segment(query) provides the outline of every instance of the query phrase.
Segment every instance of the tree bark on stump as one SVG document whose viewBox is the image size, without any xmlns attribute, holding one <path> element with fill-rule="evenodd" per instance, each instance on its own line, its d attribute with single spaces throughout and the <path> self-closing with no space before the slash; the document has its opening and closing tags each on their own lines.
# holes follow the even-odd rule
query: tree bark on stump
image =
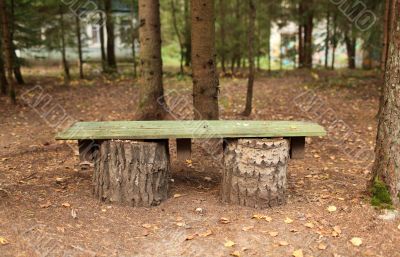
<svg viewBox="0 0 400 257">
<path fill-rule="evenodd" d="M 227 141 L 224 158 L 224 167 L 221 196 L 223 202 L 261 209 L 284 204 L 286 201 L 287 177 L 287 168 L 289 157 L 289 141 L 284 139 L 233 139 Z"/>
<path fill-rule="evenodd" d="M 94 186 L 94 195 L 102 201 L 109 202 L 114 202 L 135 207 L 146 207 L 158 205 L 168 197 L 168 183 L 170 167 L 168 147 L 168 143 L 164 141 L 154 142 L 122 141 L 115 141 L 111 140 L 102 142 L 95 158 L 95 170 L 93 178 Z"/>
</svg>

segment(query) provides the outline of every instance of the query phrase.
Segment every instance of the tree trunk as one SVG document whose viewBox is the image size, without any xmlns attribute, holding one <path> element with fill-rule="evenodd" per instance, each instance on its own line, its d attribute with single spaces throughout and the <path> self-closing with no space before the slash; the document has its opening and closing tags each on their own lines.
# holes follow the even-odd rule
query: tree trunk
<svg viewBox="0 0 400 257">
<path fill-rule="evenodd" d="M 22 74 L 21 70 L 21 66 L 20 61 L 16 53 L 16 47 L 14 43 L 13 44 L 14 40 L 15 22 L 15 5 L 14 0 L 12 0 L 10 1 L 11 7 L 11 15 L 9 23 L 11 24 L 11 28 L 10 29 L 11 33 L 11 37 L 13 56 L 13 66 L 14 64 L 13 70 L 16 81 L 19 85 L 24 85 L 25 83 Z"/>
<path fill-rule="evenodd" d="M 190 15 L 189 4 L 189 0 L 184 0 L 184 9 L 185 29 L 185 33 L 184 37 L 185 43 L 184 41 L 185 49 L 185 66 L 188 67 L 191 65 L 191 28 L 190 21 L 191 23 Z"/>
<path fill-rule="evenodd" d="M 299 68 L 303 68 L 305 64 L 304 61 L 304 17 L 303 19 L 304 12 L 303 3 L 304 2 L 300 1 L 298 9 L 299 13 L 298 12 L 299 17 L 298 36 L 298 53 L 299 57 L 298 66 Z"/>
<path fill-rule="evenodd" d="M 249 23 L 248 34 L 248 52 L 249 66 L 249 70 L 247 90 L 246 104 L 245 109 L 243 113 L 244 116 L 248 116 L 251 114 L 252 110 L 253 91 L 254 83 L 255 70 L 254 55 L 254 45 L 255 31 L 256 9 L 253 0 L 248 0 Z"/>
<path fill-rule="evenodd" d="M 195 112 L 194 116 L 196 120 L 215 120 L 219 118 L 218 100 L 219 90 L 219 83 L 216 71 L 215 52 L 215 35 L 214 12 L 214 0 L 191 0 L 192 32 L 192 58 L 193 80 L 193 99 Z"/>
<path fill-rule="evenodd" d="M 271 26 L 272 28 L 271 20 L 272 19 L 268 18 L 267 29 L 267 35 L 266 40 L 267 38 L 267 43 L 268 65 L 268 72 L 271 72 L 272 67 L 271 60 L 272 62 L 271 53 Z"/>
<path fill-rule="evenodd" d="M 13 63 L 12 44 L 10 26 L 9 19 L 8 15 L 9 13 L 7 9 L 6 1 L 0 1 L 0 12 L 2 27 L 2 44 L 4 56 L 6 67 L 6 73 L 7 83 L 9 87 L 8 89 L 8 93 L 13 103 L 16 103 L 16 94 L 14 85 L 13 70 Z"/>
<path fill-rule="evenodd" d="M 148 207 L 158 205 L 168 197 L 168 184 L 170 168 L 169 159 L 168 146 L 168 142 L 148 142 L 126 141 L 103 141 L 95 155 L 95 169 L 93 177 L 94 190 L 93 191 L 95 197 L 104 202 L 112 202 L 135 207 Z"/>
<path fill-rule="evenodd" d="M 3 59 L 3 55 L 2 40 L 0 40 L 0 93 L 4 95 L 8 94 L 7 93 L 7 83 L 6 72 Z M 0 28 L 0 33 L 1 31 L 1 26 Z M 0 38 L 2 38 L 1 36 Z"/>
<path fill-rule="evenodd" d="M 304 56 L 305 54 L 305 67 L 311 69 L 313 65 L 313 17 L 313 11 L 311 11 L 308 7 L 307 23 L 306 22 L 304 45 L 305 51 Z"/>
<path fill-rule="evenodd" d="M 132 46 L 131 44 L 132 49 L 132 53 L 134 78 L 137 78 L 137 69 L 136 52 L 136 47 L 135 43 L 138 37 L 137 32 L 137 25 L 136 27 L 133 21 L 137 18 L 135 16 L 135 12 L 136 0 L 132 0 L 131 3 L 131 18 L 132 20 L 130 24 L 131 24 L 132 36 Z"/>
<path fill-rule="evenodd" d="M 180 74 L 183 75 L 184 73 L 184 68 L 185 50 L 183 41 L 182 36 L 179 30 L 177 21 L 175 4 L 174 0 L 171 0 L 171 10 L 173 27 L 177 36 L 180 49 Z"/>
<path fill-rule="evenodd" d="M 100 43 L 101 57 L 102 68 L 103 72 L 107 72 L 107 60 L 105 50 L 105 44 L 104 29 L 104 25 L 103 27 L 104 22 L 103 13 L 101 12 L 98 14 L 100 15 L 99 20 L 100 25 L 99 30 Z"/>
<path fill-rule="evenodd" d="M 110 0 L 104 0 L 105 11 L 106 15 L 106 21 L 107 43 L 107 67 L 109 72 L 116 72 L 117 70 L 117 66 L 115 52 L 115 41 L 114 28 L 114 24 L 112 12 L 112 1 Z"/>
<path fill-rule="evenodd" d="M 394 13 L 396 2 L 396 0 L 386 0 L 385 7 L 384 21 L 383 36 L 383 45 L 381 61 L 381 67 L 382 71 L 385 71 L 385 68 L 388 56 L 389 50 L 389 46 L 392 34 L 394 28 L 392 27 L 394 23 L 395 13 Z"/>
<path fill-rule="evenodd" d="M 348 35 L 346 32 L 345 38 L 345 42 L 347 51 L 348 59 L 348 68 L 351 69 L 355 69 L 356 67 L 356 40 L 357 40 L 353 35 Z M 351 34 L 351 32 L 349 33 Z"/>
<path fill-rule="evenodd" d="M 336 55 L 337 41 L 337 14 L 334 14 L 333 21 L 333 27 L 332 44 L 332 52 L 331 69 L 334 70 L 335 66 Z"/>
<path fill-rule="evenodd" d="M 400 99 L 398 96 L 400 95 L 400 35 L 400 3 L 397 2 L 394 9 L 395 17 L 392 24 L 392 35 L 389 44 L 389 51 L 385 74 L 385 81 L 383 89 L 383 93 L 379 115 L 377 139 L 375 150 L 375 160 L 372 171 L 372 179 L 371 183 L 373 194 L 378 182 L 383 182 L 390 196 L 390 201 L 383 202 L 389 204 L 391 202 L 396 205 L 399 205 L 400 183 Z M 382 193 L 376 192 L 377 194 L 373 196 L 382 201 Z"/>
<path fill-rule="evenodd" d="M 84 79 L 83 67 L 83 63 L 82 46 L 81 33 L 80 20 L 79 15 L 75 15 L 76 31 L 77 40 L 78 52 L 78 59 L 79 71 L 79 75 L 80 79 Z"/>
<path fill-rule="evenodd" d="M 225 8 L 226 8 L 224 0 L 220 0 L 219 2 L 220 6 L 219 5 L 220 13 L 220 27 L 221 47 L 222 45 L 221 52 L 221 68 L 223 73 L 225 74 L 226 72 L 225 61 L 226 63 L 226 44 L 225 39 L 226 35 L 225 30 L 226 17 Z"/>
<path fill-rule="evenodd" d="M 327 13 L 326 36 L 325 43 L 325 69 L 328 69 L 329 48 L 330 36 L 330 22 L 331 16 L 329 10 Z"/>
<path fill-rule="evenodd" d="M 62 64 L 64 75 L 64 83 L 65 85 L 69 85 L 69 82 L 71 78 L 70 75 L 69 66 L 66 55 L 66 50 L 65 33 L 64 20 L 64 16 L 62 8 L 62 5 L 60 5 L 59 9 L 59 13 L 60 17 L 59 20 L 61 32 L 60 38 L 61 36 L 61 50 L 62 60 Z"/>
<path fill-rule="evenodd" d="M 139 27 L 141 71 L 140 80 L 140 100 L 138 114 L 138 120 L 156 120 L 163 119 L 166 114 L 162 76 L 163 76 L 161 51 L 160 8 L 159 0 L 139 0 L 139 11 L 140 29 Z"/>
<path fill-rule="evenodd" d="M 287 177 L 287 169 L 289 157 L 289 144 L 288 140 L 280 139 L 233 139 L 227 141 L 224 159 L 224 167 L 222 183 L 221 197 L 223 202 L 261 209 L 284 204 L 286 201 Z"/>
</svg>

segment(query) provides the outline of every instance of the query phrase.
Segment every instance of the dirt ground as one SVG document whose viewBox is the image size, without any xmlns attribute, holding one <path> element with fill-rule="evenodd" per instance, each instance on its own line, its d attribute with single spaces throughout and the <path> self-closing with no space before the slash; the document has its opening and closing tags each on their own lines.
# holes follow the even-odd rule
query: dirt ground
<svg viewBox="0 0 400 257">
<path fill-rule="evenodd" d="M 171 197 L 159 206 L 152 208 L 134 208 L 102 203 L 92 197 L 91 168 L 81 171 L 75 142 L 58 142 L 54 140 L 55 132 L 65 126 L 56 124 L 63 117 L 71 117 L 70 121 L 79 120 L 127 120 L 135 118 L 138 89 L 135 82 L 124 76 L 109 78 L 93 75 L 91 80 L 75 81 L 68 88 L 61 86 L 60 78 L 51 78 L 31 71 L 27 79 L 28 83 L 19 89 L 20 98 L 18 106 L 12 106 L 4 96 L 0 101 L 0 256 L 262 256 L 299 256 L 300 251 L 306 256 L 400 256 L 400 220 L 387 221 L 377 218 L 382 212 L 370 206 L 366 186 L 373 157 L 369 155 L 373 149 L 375 135 L 379 80 L 377 75 L 369 72 L 289 72 L 258 75 L 255 86 L 254 111 L 250 119 L 280 120 L 313 120 L 322 123 L 329 131 L 328 137 L 308 139 L 305 160 L 292 160 L 289 165 L 289 180 L 288 201 L 286 205 L 265 210 L 256 210 L 222 204 L 218 198 L 220 178 L 220 155 L 214 156 L 197 141 L 192 163 L 179 163 L 172 151 Z M 221 82 L 221 119 L 244 119 L 240 114 L 244 107 L 246 79 L 224 78 Z M 167 99 L 178 118 L 190 118 L 191 108 L 190 78 L 182 79 L 167 75 L 165 82 Z M 43 89 L 42 95 L 49 98 L 48 105 L 34 106 L 36 95 Z M 355 237 L 361 239 L 362 244 L 357 247 Z"/>
</svg>

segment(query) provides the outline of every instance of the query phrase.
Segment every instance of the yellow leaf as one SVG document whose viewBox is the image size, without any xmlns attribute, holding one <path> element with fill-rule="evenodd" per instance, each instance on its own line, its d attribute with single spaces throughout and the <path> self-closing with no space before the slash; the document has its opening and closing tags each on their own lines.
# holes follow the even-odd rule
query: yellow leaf
<svg viewBox="0 0 400 257">
<path fill-rule="evenodd" d="M 235 245 L 235 242 L 231 241 L 232 240 L 227 240 L 224 244 L 225 247 L 231 247 Z"/>
<path fill-rule="evenodd" d="M 178 198 L 182 196 L 181 194 L 174 194 L 173 198 L 174 196 L 174 198 Z"/>
<path fill-rule="evenodd" d="M 147 229 L 151 228 L 151 224 L 150 224 L 144 223 L 146 224 L 142 224 L 142 227 L 147 228 Z"/>
<path fill-rule="evenodd" d="M 232 256 L 239 257 L 240 257 L 240 252 L 239 251 L 235 251 L 229 254 Z"/>
<path fill-rule="evenodd" d="M 274 237 L 278 236 L 279 233 L 274 231 L 270 232 L 269 233 L 270 236 Z"/>
<path fill-rule="evenodd" d="M 304 256 L 303 253 L 302 249 L 297 249 L 299 250 L 295 250 L 292 254 L 293 257 L 303 257 Z"/>
<path fill-rule="evenodd" d="M 221 217 L 219 221 L 221 222 L 219 223 L 226 224 L 230 223 L 230 220 L 228 218 L 222 217 Z"/>
<path fill-rule="evenodd" d="M 199 236 L 204 237 L 206 237 L 211 235 L 214 233 L 210 230 L 205 231 L 207 232 L 201 233 L 200 232 Z"/>
<path fill-rule="evenodd" d="M 335 212 L 337 210 L 336 206 L 330 205 L 332 206 L 328 206 L 327 210 L 330 212 Z"/>
<path fill-rule="evenodd" d="M 255 227 L 253 226 L 247 226 L 242 228 L 243 231 L 247 231 L 252 229 Z"/>
<path fill-rule="evenodd" d="M 397 228 L 400 230 L 400 223 Z"/>
<path fill-rule="evenodd" d="M 184 222 L 177 222 L 176 225 L 180 227 L 182 227 L 186 225 Z"/>
<path fill-rule="evenodd" d="M 359 247 L 361 244 L 362 246 L 362 239 L 358 237 L 353 237 L 350 241 L 354 246 Z"/>
<path fill-rule="evenodd" d="M 314 228 L 314 224 L 310 222 L 303 225 L 306 227 L 309 228 Z"/>
<path fill-rule="evenodd" d="M 284 221 L 286 224 L 290 224 L 293 223 L 293 220 L 287 217 L 286 218 Z"/>
<path fill-rule="evenodd" d="M 327 247 L 325 244 L 321 243 L 318 245 L 318 249 L 323 250 L 325 250 Z"/>
<path fill-rule="evenodd" d="M 0 245 L 5 245 L 10 243 L 3 237 L 0 237 Z"/>
<path fill-rule="evenodd" d="M 66 207 L 70 207 L 70 205 L 67 201 L 66 203 L 63 203 L 62 206 L 68 208 Z"/>
<path fill-rule="evenodd" d="M 198 236 L 198 234 L 196 233 L 188 236 L 187 237 L 185 240 L 191 240 Z"/>
<path fill-rule="evenodd" d="M 286 241 L 279 241 L 279 245 L 282 246 L 286 246 L 290 244 Z"/>
</svg>

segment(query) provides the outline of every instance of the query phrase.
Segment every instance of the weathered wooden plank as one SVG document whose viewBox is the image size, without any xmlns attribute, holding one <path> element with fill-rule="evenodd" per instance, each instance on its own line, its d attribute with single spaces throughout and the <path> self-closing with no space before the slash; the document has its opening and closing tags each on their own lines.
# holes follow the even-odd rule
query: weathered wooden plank
<svg viewBox="0 0 400 257">
<path fill-rule="evenodd" d="M 294 137 L 323 136 L 327 134 L 323 127 L 315 123 L 294 121 L 254 121 L 232 120 L 228 121 L 220 120 L 218 121 L 121 121 L 99 122 L 80 122 L 76 123 L 70 128 L 56 136 L 56 140 L 72 140 L 95 139 L 156 139 L 201 138 L 205 139 L 210 138 L 258 138 L 281 137 Z"/>
</svg>

